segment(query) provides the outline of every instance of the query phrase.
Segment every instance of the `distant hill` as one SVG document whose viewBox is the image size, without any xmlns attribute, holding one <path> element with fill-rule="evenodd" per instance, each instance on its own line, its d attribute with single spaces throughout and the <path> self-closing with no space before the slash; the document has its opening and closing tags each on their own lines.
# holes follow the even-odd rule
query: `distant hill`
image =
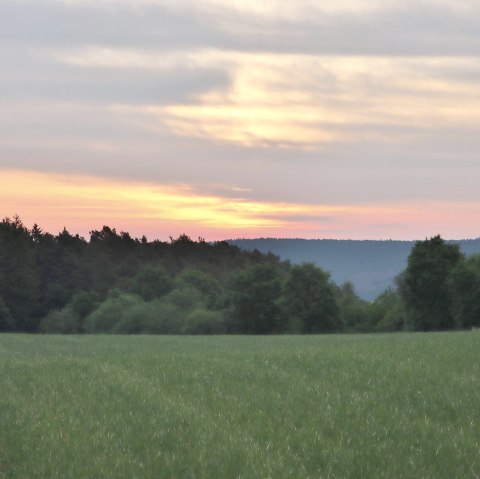
<svg viewBox="0 0 480 479">
<path fill-rule="evenodd" d="M 289 260 L 293 263 L 312 262 L 330 273 L 334 282 L 341 284 L 347 281 L 351 281 L 360 297 L 367 300 L 373 300 L 388 287 L 393 285 L 394 277 L 405 269 L 408 257 L 415 241 L 330 240 L 280 239 L 260 238 L 262 239 L 247 239 L 229 240 L 228 242 L 246 250 L 256 249 L 263 253 L 270 252 L 278 256 L 283 260 Z M 480 252 L 480 238 L 472 240 L 451 241 L 451 243 L 459 243 L 462 251 L 468 255 Z"/>
</svg>

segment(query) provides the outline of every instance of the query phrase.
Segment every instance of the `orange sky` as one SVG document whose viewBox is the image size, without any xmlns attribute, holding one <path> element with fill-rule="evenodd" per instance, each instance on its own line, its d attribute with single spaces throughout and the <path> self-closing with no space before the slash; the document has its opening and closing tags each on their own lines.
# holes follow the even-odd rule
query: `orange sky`
<svg viewBox="0 0 480 479">
<path fill-rule="evenodd" d="M 480 205 L 465 203 L 451 204 L 426 202 L 417 204 L 353 205 L 343 204 L 325 205 L 253 201 L 239 196 L 225 197 L 198 192 L 188 185 L 165 185 L 153 183 L 105 179 L 90 176 L 53 174 L 14 170 L 3 170 L 0 175 L 0 202 L 4 216 L 18 214 L 29 228 L 35 221 L 46 231 L 57 233 L 65 226 L 71 233 L 79 233 L 87 238 L 90 229 L 99 229 L 105 224 L 139 237 L 145 233 L 149 239 L 165 239 L 185 233 L 196 239 L 199 235 L 209 240 L 245 237 L 364 238 L 377 239 L 413 239 L 440 233 L 449 238 L 460 229 L 474 236 L 476 226 L 473 220 L 480 212 Z"/>
</svg>

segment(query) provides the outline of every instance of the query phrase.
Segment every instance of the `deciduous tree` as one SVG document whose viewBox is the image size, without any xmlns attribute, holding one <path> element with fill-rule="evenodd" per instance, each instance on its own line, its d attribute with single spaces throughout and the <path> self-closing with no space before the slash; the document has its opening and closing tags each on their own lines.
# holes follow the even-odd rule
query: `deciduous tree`
<svg viewBox="0 0 480 479">
<path fill-rule="evenodd" d="M 295 322 L 300 324 L 302 332 L 308 333 L 331 332 L 340 329 L 340 320 L 339 309 L 335 300 L 334 289 L 329 278 L 329 274 L 310 263 L 306 263 L 292 267 L 289 277 L 285 285 L 285 305 L 288 316 Z"/>
<path fill-rule="evenodd" d="M 400 289 L 407 309 L 409 322 L 414 330 L 426 331 L 451 329 L 456 326 L 451 311 L 451 302 L 448 283 L 450 274 L 463 257 L 458 245 L 447 243 L 438 235 L 424 241 L 418 241 L 413 248 L 409 257 L 407 267 L 401 281 Z"/>
</svg>

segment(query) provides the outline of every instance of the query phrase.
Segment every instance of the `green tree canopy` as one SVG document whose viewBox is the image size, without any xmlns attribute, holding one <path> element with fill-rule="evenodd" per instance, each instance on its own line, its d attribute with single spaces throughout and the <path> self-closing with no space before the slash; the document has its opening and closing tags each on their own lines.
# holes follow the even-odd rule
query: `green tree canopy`
<svg viewBox="0 0 480 479">
<path fill-rule="evenodd" d="M 11 316 L 12 330 L 36 331 L 39 321 L 38 315 L 40 292 L 40 278 L 33 247 L 33 241 L 29 231 L 17 216 L 12 220 L 6 218 L 0 222 L 0 293 L 4 303 Z"/>
<path fill-rule="evenodd" d="M 282 290 L 282 285 L 280 273 L 275 266 L 268 264 L 260 264 L 251 267 L 241 273 L 233 280 L 231 289 L 232 293 L 233 314 L 235 324 L 239 331 L 249 334 L 267 334 L 273 332 L 278 332 L 284 329 L 279 302 Z"/>
<path fill-rule="evenodd" d="M 459 262 L 452 272 L 450 279 L 450 283 L 452 299 L 452 312 L 457 325 L 461 328 L 480 327 L 480 255 L 477 254 L 467 258 L 463 261 Z"/>
<path fill-rule="evenodd" d="M 421 331 L 444 330 L 453 328 L 455 324 L 451 311 L 451 301 L 449 293 L 449 277 L 454 268 L 463 258 L 458 245 L 447 243 L 438 235 L 424 241 L 418 241 L 413 248 L 408 260 L 408 264 L 401 281 L 400 290 L 405 303 L 408 315 L 408 320 L 412 329 Z"/>
<path fill-rule="evenodd" d="M 340 319 L 339 310 L 335 300 L 334 289 L 329 279 L 329 274 L 310 263 L 304 264 L 292 267 L 291 271 L 285 286 L 285 301 L 286 311 L 290 318 L 300 324 L 301 330 L 307 333 L 329 332 L 340 329 Z"/>
<path fill-rule="evenodd" d="M 3 301 L 1 297 L 0 298 L 0 332 L 10 331 L 14 328 L 13 319 L 7 307 Z"/>
<path fill-rule="evenodd" d="M 161 263 L 157 263 L 155 264 L 145 264 L 128 282 L 127 287 L 128 291 L 137 295 L 148 301 L 161 297 L 171 291 L 172 287 L 172 279 Z"/>
<path fill-rule="evenodd" d="M 194 288 L 200 293 L 207 308 L 212 309 L 216 309 L 222 305 L 223 292 L 219 282 L 211 275 L 200 270 L 191 268 L 187 268 L 180 273 L 176 278 L 174 284 L 176 288 Z"/>
</svg>

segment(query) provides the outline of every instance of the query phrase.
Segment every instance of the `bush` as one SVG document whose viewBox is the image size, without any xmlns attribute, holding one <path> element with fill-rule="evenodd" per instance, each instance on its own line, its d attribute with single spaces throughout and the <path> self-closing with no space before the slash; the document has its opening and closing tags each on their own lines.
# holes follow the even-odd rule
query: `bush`
<svg viewBox="0 0 480 479">
<path fill-rule="evenodd" d="M 156 300 L 151 302 L 141 302 L 128 308 L 114 328 L 114 333 L 127 334 L 181 334 L 183 326 L 183 315 L 182 310 L 172 304 Z"/>
<path fill-rule="evenodd" d="M 185 314 L 183 310 L 176 305 L 172 303 L 161 300 L 159 301 L 155 301 L 148 304 L 148 311 L 145 316 L 144 321 L 144 328 L 142 332 L 152 334 L 180 334 L 184 328 L 184 320 Z"/>
<path fill-rule="evenodd" d="M 342 327 L 348 332 L 368 332 L 373 330 L 374 326 L 374 319 L 371 313 L 371 304 L 359 298 L 355 291 L 352 283 L 347 282 L 337 289 L 337 303 L 339 308 Z"/>
<path fill-rule="evenodd" d="M 190 286 L 182 286 L 175 289 L 164 298 L 164 301 L 171 304 L 175 306 L 179 309 L 185 311 L 185 312 L 194 308 L 202 303 L 202 296 L 200 292 L 195 288 Z"/>
<path fill-rule="evenodd" d="M 72 308 L 67 306 L 67 307 L 57 310 L 52 311 L 40 322 L 39 331 L 43 333 L 56 333 L 75 334 L 81 332 L 81 323 L 80 318 L 76 312 Z"/>
<path fill-rule="evenodd" d="M 371 306 L 371 312 L 375 325 L 375 331 L 382 332 L 387 332 L 400 331 L 405 329 L 405 313 L 403 303 L 398 293 L 392 289 L 388 289 L 375 300 Z"/>
<path fill-rule="evenodd" d="M 150 309 L 148 303 L 140 302 L 132 305 L 120 316 L 119 320 L 113 328 L 112 332 L 120 334 L 139 334 L 145 331 L 145 325 L 148 319 L 148 313 Z"/>
<path fill-rule="evenodd" d="M 143 301 L 137 296 L 120 292 L 115 289 L 100 306 L 91 313 L 86 319 L 84 325 L 85 331 L 89 333 L 98 333 L 117 332 L 117 327 L 127 318 L 130 313 L 132 308 Z"/>
<path fill-rule="evenodd" d="M 222 289 L 219 282 L 211 275 L 197 269 L 187 268 L 176 278 L 174 283 L 176 287 L 182 288 L 195 288 L 200 293 L 202 300 L 207 308 L 208 309 L 216 309 L 221 307 L 223 295 L 222 293 Z"/>
<path fill-rule="evenodd" d="M 225 324 L 221 313 L 217 311 L 210 311 L 203 309 L 196 309 L 189 314 L 186 318 L 183 330 L 183 334 L 225 334 Z"/>
</svg>

